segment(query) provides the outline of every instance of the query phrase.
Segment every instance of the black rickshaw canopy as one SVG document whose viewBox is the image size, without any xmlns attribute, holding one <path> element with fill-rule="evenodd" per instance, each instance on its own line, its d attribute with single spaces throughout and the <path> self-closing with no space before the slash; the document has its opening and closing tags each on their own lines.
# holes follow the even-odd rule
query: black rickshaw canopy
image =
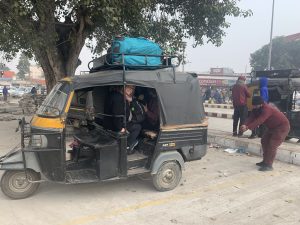
<svg viewBox="0 0 300 225">
<path fill-rule="evenodd" d="M 123 70 L 108 70 L 96 72 L 88 75 L 83 75 L 72 77 L 72 87 L 75 91 L 81 89 L 100 86 L 113 85 L 120 85 L 127 84 L 152 88 L 154 88 L 156 91 L 160 100 L 160 104 L 164 125 L 173 125 L 196 124 L 202 123 L 205 117 L 200 87 L 197 79 L 192 74 L 179 72 L 174 72 L 172 70 L 135 70 L 125 71 L 125 77 Z"/>
<path fill-rule="evenodd" d="M 252 73 L 255 78 L 266 77 L 268 78 L 268 82 L 270 86 L 274 86 L 277 85 L 285 87 L 291 89 L 300 90 L 300 69 L 285 69 L 281 70 L 277 70 L 257 71 L 253 71 Z"/>
</svg>

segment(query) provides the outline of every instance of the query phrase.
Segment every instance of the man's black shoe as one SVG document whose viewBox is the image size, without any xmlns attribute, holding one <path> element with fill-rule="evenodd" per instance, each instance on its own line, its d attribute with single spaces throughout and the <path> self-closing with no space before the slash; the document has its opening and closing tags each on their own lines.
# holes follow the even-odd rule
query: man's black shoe
<svg viewBox="0 0 300 225">
<path fill-rule="evenodd" d="M 256 165 L 262 167 L 263 166 L 267 166 L 263 161 L 262 162 L 256 163 Z"/>
<path fill-rule="evenodd" d="M 131 155 L 135 153 L 135 149 L 130 149 L 128 146 L 127 149 L 127 155 Z"/>
<path fill-rule="evenodd" d="M 231 136 L 237 137 L 239 135 L 237 133 L 233 133 L 233 135 Z"/>
<path fill-rule="evenodd" d="M 136 141 L 133 143 L 128 147 L 127 148 L 127 154 L 130 155 L 135 153 L 135 148 L 138 144 L 138 141 Z"/>
<path fill-rule="evenodd" d="M 273 169 L 273 167 L 271 166 L 263 166 L 257 170 L 262 171 L 272 171 Z"/>
</svg>

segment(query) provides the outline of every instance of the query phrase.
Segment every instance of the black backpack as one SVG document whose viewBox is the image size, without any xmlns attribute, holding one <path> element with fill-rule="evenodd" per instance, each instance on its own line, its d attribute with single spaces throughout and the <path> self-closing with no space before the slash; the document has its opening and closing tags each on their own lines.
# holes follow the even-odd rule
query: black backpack
<svg viewBox="0 0 300 225">
<path fill-rule="evenodd" d="M 134 123 L 142 123 L 144 121 L 145 117 L 145 112 L 143 107 L 140 102 L 135 99 L 134 98 L 130 104 L 130 110 L 132 114 L 132 120 L 130 120 Z"/>
</svg>

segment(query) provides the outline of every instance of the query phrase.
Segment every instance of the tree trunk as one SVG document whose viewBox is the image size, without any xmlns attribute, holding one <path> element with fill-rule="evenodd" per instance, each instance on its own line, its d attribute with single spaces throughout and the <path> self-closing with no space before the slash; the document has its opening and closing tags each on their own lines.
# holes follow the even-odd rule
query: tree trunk
<svg viewBox="0 0 300 225">
<path fill-rule="evenodd" d="M 48 92 L 52 91 L 51 90 L 58 81 L 66 77 L 74 76 L 78 63 L 79 55 L 84 45 L 87 34 L 85 30 L 85 22 L 83 16 L 77 25 L 77 29 L 69 29 L 66 34 L 66 29 L 57 29 L 58 34 L 59 38 L 55 46 L 49 46 L 43 49 L 39 48 L 34 50 L 37 59 L 41 65 L 45 75 L 46 84 Z"/>
</svg>

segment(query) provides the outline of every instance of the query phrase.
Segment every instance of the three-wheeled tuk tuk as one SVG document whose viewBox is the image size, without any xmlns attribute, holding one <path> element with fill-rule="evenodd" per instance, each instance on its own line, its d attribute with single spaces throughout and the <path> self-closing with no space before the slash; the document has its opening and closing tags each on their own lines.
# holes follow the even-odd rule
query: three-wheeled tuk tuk
<svg viewBox="0 0 300 225">
<path fill-rule="evenodd" d="M 5 170 L 1 180 L 1 189 L 6 196 L 16 199 L 28 197 L 35 192 L 42 181 L 50 181 L 68 184 L 96 182 L 124 178 L 147 173 L 152 175 L 154 185 L 157 190 L 164 191 L 174 189 L 180 181 L 185 162 L 201 159 L 206 154 L 207 142 L 207 123 L 202 102 L 201 93 L 197 77 L 187 73 L 175 72 L 175 69 L 169 66 L 164 66 L 147 70 L 146 68 L 129 70 L 125 64 L 120 67 L 106 68 L 99 71 L 93 69 L 93 73 L 64 79 L 57 83 L 28 124 L 23 118 L 21 122 L 21 148 L 14 149 L 0 158 L 0 170 Z M 158 104 L 159 124 L 156 130 L 142 130 L 139 135 L 139 141 L 134 154 L 127 155 L 127 133 L 114 132 L 104 126 L 106 120 L 111 117 L 119 116 L 125 119 L 126 108 L 123 115 L 109 115 L 105 114 L 106 100 L 117 86 L 125 89 L 126 85 L 133 85 L 141 92 L 146 93 L 150 90 L 155 91 L 158 97 Z"/>
<path fill-rule="evenodd" d="M 299 97 L 300 89 L 300 70 L 294 69 L 287 69 L 283 70 L 257 71 L 252 72 L 252 88 L 255 87 L 253 93 L 259 93 L 259 77 L 267 77 L 268 81 L 269 102 L 277 107 L 281 111 L 285 114 L 288 119 L 290 123 L 291 128 L 287 138 L 295 138 L 300 139 L 300 108 L 297 102 Z"/>
</svg>

